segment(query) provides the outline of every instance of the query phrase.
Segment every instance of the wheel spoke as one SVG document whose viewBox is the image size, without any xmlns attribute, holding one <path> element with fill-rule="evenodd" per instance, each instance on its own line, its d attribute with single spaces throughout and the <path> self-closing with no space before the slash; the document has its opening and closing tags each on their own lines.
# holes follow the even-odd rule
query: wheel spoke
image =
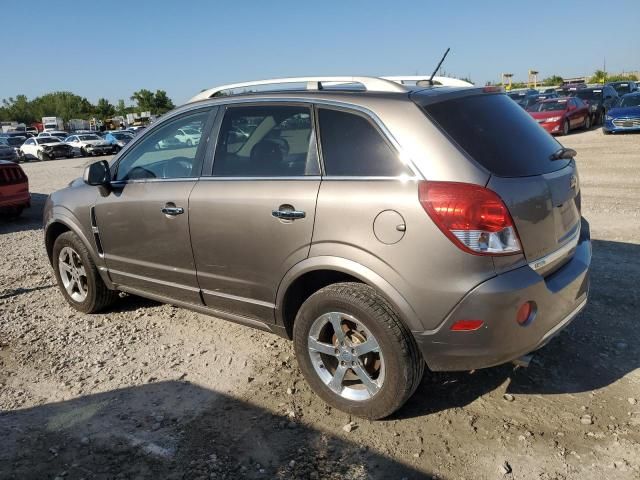
<svg viewBox="0 0 640 480">
<path fill-rule="evenodd" d="M 309 350 L 333 356 L 336 356 L 335 349 L 333 345 L 326 343 L 321 342 L 314 338 L 310 336 L 308 338 L 308 346 Z"/>
<path fill-rule="evenodd" d="M 334 332 L 340 344 L 343 344 L 345 341 L 345 336 L 344 332 L 342 328 L 342 319 L 339 314 L 331 313 L 329 318 L 334 330 Z"/>
<path fill-rule="evenodd" d="M 60 269 L 67 273 L 69 273 L 71 272 L 71 268 L 68 264 L 63 262 L 59 262 L 59 265 Z"/>
<path fill-rule="evenodd" d="M 77 271 L 79 275 L 79 276 L 86 277 L 86 272 L 84 267 L 81 263 L 79 267 L 77 267 Z"/>
<path fill-rule="evenodd" d="M 366 371 L 360 363 L 356 363 L 356 365 L 352 367 L 352 371 L 353 370 L 372 396 L 378 392 L 379 388 L 378 383 L 374 382 Z"/>
<path fill-rule="evenodd" d="M 329 388 L 335 392 L 339 394 L 341 393 L 343 388 L 342 384 L 345 375 L 348 369 L 345 365 L 339 364 L 336 370 L 332 379 L 328 384 Z"/>
<path fill-rule="evenodd" d="M 361 344 L 354 345 L 355 355 L 360 356 L 372 352 L 379 352 L 379 347 L 378 343 L 375 338 L 371 337 Z"/>
</svg>

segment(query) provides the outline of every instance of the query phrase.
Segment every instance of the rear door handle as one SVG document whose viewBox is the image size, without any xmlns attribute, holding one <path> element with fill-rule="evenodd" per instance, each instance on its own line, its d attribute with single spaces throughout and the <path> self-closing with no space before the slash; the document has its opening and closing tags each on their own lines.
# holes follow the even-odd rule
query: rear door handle
<svg viewBox="0 0 640 480">
<path fill-rule="evenodd" d="M 272 210 L 272 216 L 276 218 L 288 220 L 301 219 L 306 217 L 306 213 L 304 211 L 290 210 L 285 210 L 282 209 L 278 210 Z"/>
<path fill-rule="evenodd" d="M 166 206 L 161 209 L 162 210 L 160 211 L 166 215 L 175 216 L 180 215 L 184 213 L 184 208 L 180 207 L 172 206 Z"/>
</svg>

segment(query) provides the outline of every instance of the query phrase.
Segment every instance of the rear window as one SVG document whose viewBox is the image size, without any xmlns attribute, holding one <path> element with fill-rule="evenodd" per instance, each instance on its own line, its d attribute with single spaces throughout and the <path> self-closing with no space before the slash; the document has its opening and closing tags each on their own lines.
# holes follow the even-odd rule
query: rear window
<svg viewBox="0 0 640 480">
<path fill-rule="evenodd" d="M 492 173 L 499 176 L 512 177 L 538 175 L 558 170 L 569 164 L 569 160 L 550 160 L 550 156 L 562 147 L 553 137 L 543 130 L 529 114 L 503 94 L 484 94 L 457 98 L 423 106 L 426 113 L 465 151 L 474 159 Z"/>
</svg>

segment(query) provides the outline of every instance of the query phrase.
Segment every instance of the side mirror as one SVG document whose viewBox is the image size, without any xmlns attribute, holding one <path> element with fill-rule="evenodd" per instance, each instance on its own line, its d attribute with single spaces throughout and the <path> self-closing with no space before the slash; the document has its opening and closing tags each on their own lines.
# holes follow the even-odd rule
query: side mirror
<svg viewBox="0 0 640 480">
<path fill-rule="evenodd" d="M 83 179 L 86 184 L 94 186 L 107 186 L 111 181 L 111 176 L 108 162 L 105 159 L 88 165 L 84 170 Z"/>
</svg>

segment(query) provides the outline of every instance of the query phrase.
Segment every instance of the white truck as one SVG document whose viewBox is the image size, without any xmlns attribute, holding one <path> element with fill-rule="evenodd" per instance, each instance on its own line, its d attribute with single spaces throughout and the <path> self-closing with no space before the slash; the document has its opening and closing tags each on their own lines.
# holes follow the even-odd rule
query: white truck
<svg viewBox="0 0 640 480">
<path fill-rule="evenodd" d="M 42 123 L 44 131 L 64 131 L 64 122 L 62 118 L 58 117 L 42 117 Z"/>
</svg>

